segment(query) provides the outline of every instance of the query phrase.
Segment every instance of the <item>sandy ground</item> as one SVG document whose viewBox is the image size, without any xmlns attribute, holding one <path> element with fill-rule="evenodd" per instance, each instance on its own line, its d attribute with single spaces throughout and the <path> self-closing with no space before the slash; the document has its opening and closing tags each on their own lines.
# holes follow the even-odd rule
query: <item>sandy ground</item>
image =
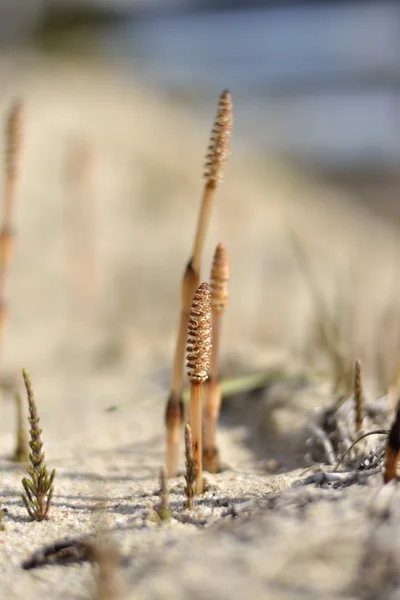
<svg viewBox="0 0 400 600">
<path fill-rule="evenodd" d="M 329 384 L 300 377 L 278 382 L 256 403 L 243 395 L 223 415 L 219 442 L 228 470 L 210 479 L 210 490 L 200 498 L 192 515 L 183 510 L 183 476 L 170 482 L 173 519 L 169 526 L 155 523 L 153 507 L 157 504 L 157 475 L 164 458 L 163 418 L 178 313 L 179 281 L 189 253 L 201 192 L 201 166 L 209 132 L 201 130 L 191 114 L 165 100 L 158 91 L 126 84 L 105 65 L 99 66 L 20 55 L 4 59 L 0 65 L 2 115 L 15 95 L 25 99 L 26 127 L 15 221 L 18 236 L 9 294 L 10 318 L 1 355 L 3 376 L 19 379 L 21 366 L 29 369 L 36 392 L 49 467 L 57 467 L 54 502 L 49 522 L 30 523 L 20 500 L 22 470 L 9 461 L 14 446 L 15 418 L 12 398 L 4 396 L 0 409 L 0 495 L 5 509 L 6 532 L 0 534 L 0 598 L 91 598 L 94 593 L 93 568 L 88 564 L 23 571 L 20 563 L 42 544 L 93 531 L 101 524 L 117 529 L 112 537 L 121 551 L 121 574 L 127 595 L 133 598 L 397 598 L 399 545 L 389 532 L 396 524 L 398 492 L 394 485 L 383 489 L 380 473 L 352 486 L 291 486 L 306 477 L 304 428 L 317 406 L 325 406 L 330 397 Z M 323 186 L 275 160 L 253 156 L 240 140 L 234 140 L 232 157 L 215 208 L 204 260 L 205 279 L 217 241 L 226 243 L 232 263 L 231 299 L 224 330 L 224 362 L 238 365 L 237 370 L 264 369 L 273 364 L 298 365 L 314 310 L 289 242 L 289 230 L 294 230 L 307 252 L 329 303 L 338 281 L 346 281 L 345 291 L 357 306 L 357 322 L 350 328 L 368 365 L 376 329 L 376 313 L 395 294 L 397 229 L 360 210 L 340 192 Z M 83 149 L 90 166 L 71 178 L 70 162 Z M 277 460 L 278 473 L 271 473 L 271 460 Z M 216 109 L 210 106 L 210 127 Z"/>
</svg>

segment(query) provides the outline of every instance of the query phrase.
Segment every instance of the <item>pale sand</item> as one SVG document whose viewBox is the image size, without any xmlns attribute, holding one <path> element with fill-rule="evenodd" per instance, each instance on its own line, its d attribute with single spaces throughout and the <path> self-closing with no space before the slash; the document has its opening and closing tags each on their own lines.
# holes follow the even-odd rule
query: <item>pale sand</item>
<svg viewBox="0 0 400 600">
<path fill-rule="evenodd" d="M 256 408 L 242 399 L 223 419 L 220 440 L 223 458 L 231 469 L 209 480 L 215 486 L 200 500 L 188 523 L 182 523 L 183 477 L 171 482 L 171 503 L 176 520 L 162 528 L 150 519 L 156 501 L 157 474 L 164 457 L 163 418 L 178 313 L 179 281 L 189 253 L 201 192 L 201 166 L 209 132 L 200 130 L 191 116 L 152 91 L 124 85 L 105 68 L 17 56 L 0 64 L 2 114 L 16 93 L 26 99 L 26 140 L 16 214 L 18 240 L 10 284 L 10 319 L 2 356 L 3 372 L 15 376 L 23 365 L 30 371 L 35 388 L 49 466 L 58 468 L 51 519 L 43 523 L 30 523 L 21 502 L 21 470 L 7 460 L 14 446 L 14 410 L 9 398 L 2 403 L 0 425 L 0 493 L 6 513 L 6 531 L 0 534 L 0 598 L 90 598 L 94 578 L 90 565 L 46 568 L 25 573 L 20 562 L 42 544 L 92 531 L 100 522 L 92 507 L 104 501 L 101 524 L 132 527 L 114 534 L 123 558 L 122 575 L 131 598 L 357 598 L 364 575 L 372 578 L 362 598 L 395 598 L 398 587 L 399 549 L 381 515 L 371 517 L 371 510 L 383 493 L 380 474 L 370 478 L 368 485 L 339 490 L 290 487 L 306 466 L 301 436 L 290 446 L 291 418 L 300 431 L 314 408 L 329 399 L 329 386 L 276 386 L 259 410 L 259 430 L 247 413 Z M 224 357 L 238 358 L 242 372 L 249 366 L 262 368 L 274 361 L 290 362 L 293 350 L 303 345 L 313 307 L 288 243 L 289 224 L 303 241 L 328 295 L 345 265 L 356 263 L 361 284 L 357 286 L 363 346 L 367 347 L 374 335 L 372 316 L 388 300 L 397 249 L 396 230 L 357 210 L 347 198 L 270 159 L 255 159 L 234 139 L 233 154 L 215 208 L 204 260 L 206 278 L 216 242 L 225 241 L 232 263 L 231 301 L 224 326 Z M 93 195 L 96 219 L 94 301 L 72 289 L 65 210 L 73 200 L 66 184 L 65 166 L 69 148 L 75 140 L 89 146 L 93 160 Z M 278 458 L 282 475 L 271 475 L 261 469 L 266 460 Z M 221 515 L 249 500 L 246 511 L 235 519 Z M 378 567 L 389 570 L 386 597 L 378 590 L 384 578 Z M 372 569 L 363 568 L 363 561 L 375 557 L 376 545 L 382 544 Z M 397 512 L 395 497 L 387 516 L 393 528 Z M 76 296 L 82 308 L 82 317 L 70 311 Z M 122 403 L 120 411 L 104 412 L 107 407 Z M 216 110 L 210 106 L 210 122 Z"/>
</svg>

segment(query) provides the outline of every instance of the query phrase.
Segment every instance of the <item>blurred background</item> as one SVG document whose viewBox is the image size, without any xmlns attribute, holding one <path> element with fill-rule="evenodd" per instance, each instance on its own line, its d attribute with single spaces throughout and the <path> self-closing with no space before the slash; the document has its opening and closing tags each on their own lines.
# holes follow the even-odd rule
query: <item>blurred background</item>
<svg viewBox="0 0 400 600">
<path fill-rule="evenodd" d="M 244 363 L 243 369 L 265 362 L 270 353 L 302 352 L 315 342 L 315 291 L 310 278 L 318 282 L 329 311 L 339 311 L 342 350 L 374 362 L 379 334 L 380 352 L 398 346 L 397 281 L 400 137 L 399 132 L 400 4 L 392 0 L 18 0 L 0 0 L 0 107 L 5 118 L 13 99 L 21 98 L 25 105 L 25 134 L 15 214 L 17 252 L 10 276 L 10 316 L 2 363 L 12 371 L 25 357 L 45 374 L 52 363 L 57 370 L 74 361 L 82 366 L 82 353 L 97 370 L 124 364 L 129 372 L 156 372 L 167 387 L 178 318 L 180 278 L 190 251 L 202 189 L 202 166 L 220 91 L 227 87 L 233 94 L 235 127 L 231 160 L 218 196 L 205 255 L 205 279 L 216 243 L 225 242 L 232 261 L 231 303 L 225 331 L 226 357 Z M 296 249 L 300 245 L 307 257 L 306 282 Z"/>
</svg>

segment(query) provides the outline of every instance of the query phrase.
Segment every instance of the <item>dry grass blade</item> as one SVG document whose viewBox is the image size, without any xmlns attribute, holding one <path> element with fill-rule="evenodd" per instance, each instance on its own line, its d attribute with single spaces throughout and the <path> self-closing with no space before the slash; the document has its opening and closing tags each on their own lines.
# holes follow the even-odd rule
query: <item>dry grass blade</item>
<svg viewBox="0 0 400 600">
<path fill-rule="evenodd" d="M 49 509 L 54 490 L 53 483 L 55 475 L 55 469 L 49 475 L 45 461 L 45 455 L 42 451 L 43 443 L 41 437 L 42 431 L 39 427 L 39 418 L 37 412 L 36 403 L 30 377 L 26 370 L 23 370 L 23 376 L 28 398 L 29 408 L 29 421 L 31 425 L 30 434 L 31 439 L 29 443 L 31 450 L 29 457 L 30 463 L 27 468 L 30 479 L 23 477 L 22 482 L 24 488 L 25 494 L 22 494 L 22 499 L 29 515 L 32 520 L 41 521 L 48 518 Z"/>
<path fill-rule="evenodd" d="M 187 354 L 187 370 L 191 388 L 190 405 L 190 423 L 193 439 L 193 456 L 197 465 L 196 488 L 196 493 L 202 493 L 203 489 L 202 458 L 202 387 L 208 376 L 211 352 L 211 298 L 210 289 L 207 283 L 201 283 L 194 297 L 190 314 L 188 329 Z"/>
<path fill-rule="evenodd" d="M 289 237 L 299 269 L 310 291 L 316 309 L 317 325 L 319 335 L 322 346 L 330 361 L 331 365 L 334 384 L 334 391 L 337 392 L 343 387 L 345 391 L 344 398 L 347 398 L 347 393 L 351 379 L 349 374 L 351 373 L 347 359 L 340 350 L 337 337 L 338 337 L 337 327 L 326 306 L 324 298 L 318 286 L 313 273 L 307 256 L 296 235 L 290 229 Z"/>
<path fill-rule="evenodd" d="M 230 276 L 230 270 L 228 256 L 224 246 L 221 242 L 217 247 L 214 256 L 211 272 L 210 282 L 211 292 L 212 326 L 212 349 L 210 365 L 209 379 L 206 386 L 205 407 L 204 446 L 203 460 L 205 470 L 215 473 L 219 470 L 220 466 L 219 452 L 216 443 L 216 434 L 221 402 L 221 388 L 219 380 L 219 362 L 222 326 L 223 314 L 227 308 L 229 296 L 228 283 Z"/>
<path fill-rule="evenodd" d="M 365 411 L 365 401 L 363 391 L 362 381 L 361 364 L 360 360 L 355 361 L 354 373 L 353 388 L 353 392 L 355 415 L 355 428 L 356 432 L 360 432 L 363 427 Z"/>
</svg>

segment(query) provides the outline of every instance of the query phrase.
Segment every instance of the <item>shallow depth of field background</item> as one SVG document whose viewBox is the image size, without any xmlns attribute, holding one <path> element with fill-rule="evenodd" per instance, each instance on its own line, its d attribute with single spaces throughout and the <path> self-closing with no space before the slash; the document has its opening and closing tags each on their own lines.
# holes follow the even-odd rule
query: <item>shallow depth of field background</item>
<svg viewBox="0 0 400 600">
<path fill-rule="evenodd" d="M 398 69 L 400 52 L 397 30 L 400 8 L 395 2 L 272 2 L 132 1 L 108 2 L 55 0 L 11 3 L 5 0 L 0 3 L 0 106 L 3 117 L 15 97 L 25 101 L 25 143 L 15 215 L 17 242 L 9 289 L 10 318 L 1 354 L 2 376 L 13 377 L 23 365 L 31 371 L 42 397 L 66 403 L 73 394 L 85 401 L 80 382 L 97 381 L 96 390 L 107 406 L 129 399 L 114 386 L 119 379 L 147 382 L 140 394 L 167 393 L 178 317 L 181 276 L 190 252 L 202 189 L 202 167 L 220 90 L 232 90 L 235 124 L 231 159 L 218 194 L 204 257 L 203 278 L 207 280 L 214 247 L 223 240 L 232 260 L 231 298 L 224 329 L 223 357 L 227 371 L 262 368 L 271 361 L 314 360 L 315 304 L 294 252 L 293 233 L 304 250 L 330 311 L 337 311 L 349 360 L 359 356 L 365 361 L 367 376 L 375 373 L 377 347 L 395 348 L 397 341 L 397 317 L 383 329 L 383 318 L 390 308 L 396 316 L 399 244 L 398 165 L 400 158 Z"/>
</svg>

